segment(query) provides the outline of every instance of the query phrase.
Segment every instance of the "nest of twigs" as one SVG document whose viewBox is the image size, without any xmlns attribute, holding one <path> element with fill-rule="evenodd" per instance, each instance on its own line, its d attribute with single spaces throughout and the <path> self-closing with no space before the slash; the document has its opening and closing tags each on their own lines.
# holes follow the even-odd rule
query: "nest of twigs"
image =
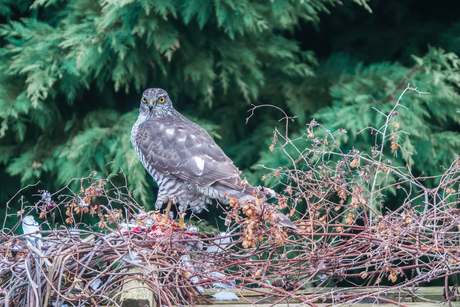
<svg viewBox="0 0 460 307">
<path fill-rule="evenodd" d="M 265 177 L 278 178 L 276 188 L 285 192 L 275 196 L 271 190 L 266 190 L 267 198 L 273 197 L 273 207 L 263 209 L 263 202 L 239 204 L 234 201 L 222 207 L 227 229 L 221 235 L 208 229 L 205 223 L 180 229 L 171 218 L 166 225 L 158 212 L 146 212 L 134 200 L 126 187 L 116 188 L 110 180 L 98 178 L 95 173 L 80 180 L 81 188 L 74 193 L 68 186 L 53 194 L 42 192 L 39 200 L 31 205 L 20 198 L 22 209 L 6 218 L 19 216 L 20 220 L 13 229 L 3 229 L 0 244 L 0 273 L 1 278 L 0 306 L 59 306 L 65 303 L 72 306 L 120 305 L 131 280 L 143 280 L 143 286 L 154 292 L 161 305 L 192 305 L 207 302 L 207 297 L 202 295 L 202 289 L 211 287 L 249 289 L 286 301 L 295 300 L 312 305 L 317 301 L 329 300 L 332 304 L 355 303 L 367 297 L 377 300 L 386 300 L 379 295 L 398 289 L 415 295 L 413 287 L 426 282 L 460 273 L 460 223 L 458 191 L 460 164 L 458 158 L 438 177 L 436 187 L 428 190 L 423 184 L 425 178 L 414 178 L 407 167 L 396 167 L 391 159 L 385 158 L 385 147 L 390 145 L 393 156 L 402 145 L 397 143 L 398 130 L 387 134 L 387 127 L 394 122 L 399 100 L 393 111 L 387 115 L 385 127 L 374 130 L 381 134 L 381 143 L 375 145 L 369 154 L 356 151 L 342 152 L 334 139 L 345 131 L 330 132 L 312 120 L 304 135 L 294 140 L 276 130 L 272 150 L 281 150 L 292 159 L 294 167 L 273 169 Z M 41 225 L 40 237 L 35 233 L 19 235 L 22 220 L 29 214 L 36 214 Z M 286 211 L 299 229 L 282 229 L 271 221 L 274 208 Z M 405 194 L 404 200 L 395 211 L 384 211 L 385 193 L 390 190 Z M 342 282 L 367 287 L 369 292 L 348 294 L 338 288 L 325 293 L 322 289 Z M 88 225 L 83 222 L 89 214 L 99 219 L 98 225 Z M 314 138 L 317 128 L 324 130 L 324 139 Z M 295 293 L 305 288 L 315 288 L 309 295 Z M 290 146 L 298 149 L 295 157 L 286 149 Z M 66 221 L 59 225 L 55 220 Z"/>
</svg>

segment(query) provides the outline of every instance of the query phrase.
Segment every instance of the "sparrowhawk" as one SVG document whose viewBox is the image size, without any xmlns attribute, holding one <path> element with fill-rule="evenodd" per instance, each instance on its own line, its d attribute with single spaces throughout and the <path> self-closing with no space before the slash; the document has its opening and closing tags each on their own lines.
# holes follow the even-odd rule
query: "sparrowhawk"
<svg viewBox="0 0 460 307">
<path fill-rule="evenodd" d="M 180 210 L 184 212 L 188 205 L 194 212 L 199 213 L 214 199 L 227 201 L 233 198 L 242 203 L 254 201 L 260 194 L 255 188 L 248 184 L 244 184 L 238 169 L 215 142 L 205 129 L 189 120 L 174 109 L 172 102 L 166 91 L 158 88 L 144 90 L 140 103 L 139 116 L 132 129 L 131 138 L 133 146 L 145 168 L 157 183 L 159 188 L 155 205 L 157 210 L 161 209 L 164 203 L 172 201 L 179 204 Z M 279 211 L 276 211 L 276 222 L 284 226 L 295 227 L 293 223 Z"/>
</svg>

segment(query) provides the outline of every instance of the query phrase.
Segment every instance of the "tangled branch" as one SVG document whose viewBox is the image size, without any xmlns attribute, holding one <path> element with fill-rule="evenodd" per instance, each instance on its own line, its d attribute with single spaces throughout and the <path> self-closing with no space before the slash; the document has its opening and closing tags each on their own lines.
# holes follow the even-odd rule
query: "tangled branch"
<svg viewBox="0 0 460 307">
<path fill-rule="evenodd" d="M 227 230 L 220 235 L 207 228 L 205 223 L 180 229 L 172 218 L 165 224 L 159 212 L 146 212 L 134 199 L 127 187 L 115 187 L 109 178 L 101 179 L 94 173 L 87 177 L 72 181 L 63 189 L 52 194 L 42 190 L 39 201 L 29 205 L 22 196 L 19 200 L 22 210 L 8 214 L 6 218 L 20 217 L 20 221 L 11 229 L 2 228 L 0 244 L 0 306 L 41 306 L 69 304 L 73 306 L 91 305 L 95 306 L 106 305 L 119 306 L 129 283 L 134 280 L 142 280 L 143 286 L 154 292 L 161 305 L 192 305 L 206 302 L 210 299 L 201 293 L 204 288 L 249 289 L 280 300 L 296 300 L 309 305 L 328 299 L 334 304 L 359 302 L 366 297 L 383 301 L 384 292 L 399 290 L 414 294 L 413 286 L 459 273 L 460 267 L 460 222 L 458 193 L 460 162 L 458 158 L 440 175 L 435 177 L 414 177 L 408 166 L 396 165 L 395 156 L 405 147 L 397 142 L 401 133 L 397 120 L 402 94 L 390 114 L 383 114 L 386 123 L 380 128 L 367 127 L 376 141 L 369 154 L 353 149 L 344 153 L 337 138 L 346 132 L 342 128 L 332 133 L 313 120 L 303 134 L 293 139 L 275 129 L 271 151 L 280 150 L 291 162 L 291 166 L 269 169 L 263 179 L 276 178 L 274 188 L 283 193 L 277 194 L 271 189 L 259 189 L 273 205 L 268 206 L 262 201 L 240 204 L 233 199 L 228 206 L 223 206 Z M 283 229 L 273 223 L 275 209 L 286 210 L 298 227 L 295 231 Z M 370 291 L 350 294 L 339 288 L 324 292 L 325 287 L 342 282 L 365 287 Z M 38 215 L 42 230 L 19 234 L 32 213 Z M 391 207 L 385 205 L 391 194 L 403 195 L 403 202 Z M 97 226 L 86 222 L 90 215 L 98 219 Z M 435 188 L 426 188 L 424 182 L 435 183 Z M 313 290 L 307 294 L 297 291 L 306 288 Z M 407 87 L 403 94 L 417 89 Z M 74 192 L 75 182 L 81 187 Z"/>
</svg>

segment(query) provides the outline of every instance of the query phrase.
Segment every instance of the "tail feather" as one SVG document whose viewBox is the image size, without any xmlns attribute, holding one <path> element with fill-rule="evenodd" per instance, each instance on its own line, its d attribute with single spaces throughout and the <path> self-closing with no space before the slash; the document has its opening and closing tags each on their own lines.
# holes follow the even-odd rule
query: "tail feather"
<svg viewBox="0 0 460 307">
<path fill-rule="evenodd" d="M 227 195 L 227 198 L 233 198 L 237 199 L 240 203 L 251 202 L 255 202 L 255 196 L 260 199 L 265 199 L 265 195 L 256 190 L 255 188 L 248 184 L 243 187 L 241 187 L 237 190 L 232 186 L 225 182 L 217 182 L 212 186 L 219 191 Z M 280 210 L 275 209 L 275 222 L 279 225 L 290 228 L 295 229 L 299 229 L 289 218 L 279 211 Z M 273 206 L 265 201 L 263 205 Z"/>
<path fill-rule="evenodd" d="M 289 218 L 282 213 L 280 211 L 276 210 L 276 218 L 279 219 L 278 224 L 280 224 L 280 225 L 294 229 L 299 229 Z"/>
</svg>

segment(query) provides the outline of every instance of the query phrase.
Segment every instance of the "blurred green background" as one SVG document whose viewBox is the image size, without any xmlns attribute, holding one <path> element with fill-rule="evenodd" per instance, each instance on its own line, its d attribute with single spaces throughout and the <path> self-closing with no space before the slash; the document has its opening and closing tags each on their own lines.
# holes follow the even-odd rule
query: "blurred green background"
<svg viewBox="0 0 460 307">
<path fill-rule="evenodd" d="M 168 0 L 110 0 L 36 1 L 4 0 L 0 3 L 0 200 L 2 204 L 0 214 L 4 214 L 5 203 L 23 186 L 41 181 L 27 192 L 29 204 L 39 200 L 37 189 L 56 191 L 74 178 L 84 177 L 94 170 L 103 178 L 122 169 L 140 204 L 152 210 L 155 197 L 155 184 L 138 159 L 130 141 L 131 128 L 137 117 L 141 94 L 145 88 L 160 87 L 168 91 L 177 110 L 207 129 L 252 184 L 260 184 L 265 170 L 257 165 L 270 167 L 289 166 L 289 160 L 279 151 L 269 152 L 274 127 L 283 130 L 282 114 L 274 108 L 258 109 L 246 125 L 246 120 L 251 104 L 273 104 L 298 117 L 289 130 L 292 137 L 302 134 L 313 117 L 329 130 L 345 129 L 349 132 L 341 140 L 344 150 L 354 148 L 369 151 L 374 137 L 365 133 L 357 135 L 357 131 L 371 125 L 379 127 L 385 122 L 371 107 L 388 112 L 407 83 L 431 95 L 408 94 L 402 102 L 409 110 L 402 109 L 398 117 L 400 127 L 411 135 L 397 141 L 403 146 L 396 163 L 410 165 L 415 174 L 436 175 L 443 171 L 441 166 L 448 166 L 460 151 L 460 95 L 460 63 L 457 56 L 460 52 L 460 3 L 441 4 L 435 1 L 416 0 L 269 0 L 265 1 L 233 0 L 172 1 Z M 20 205 L 15 199 L 11 204 L 13 211 Z M 123 186 L 123 175 L 114 182 Z M 269 186 L 275 182 L 268 180 L 263 183 Z"/>
</svg>

